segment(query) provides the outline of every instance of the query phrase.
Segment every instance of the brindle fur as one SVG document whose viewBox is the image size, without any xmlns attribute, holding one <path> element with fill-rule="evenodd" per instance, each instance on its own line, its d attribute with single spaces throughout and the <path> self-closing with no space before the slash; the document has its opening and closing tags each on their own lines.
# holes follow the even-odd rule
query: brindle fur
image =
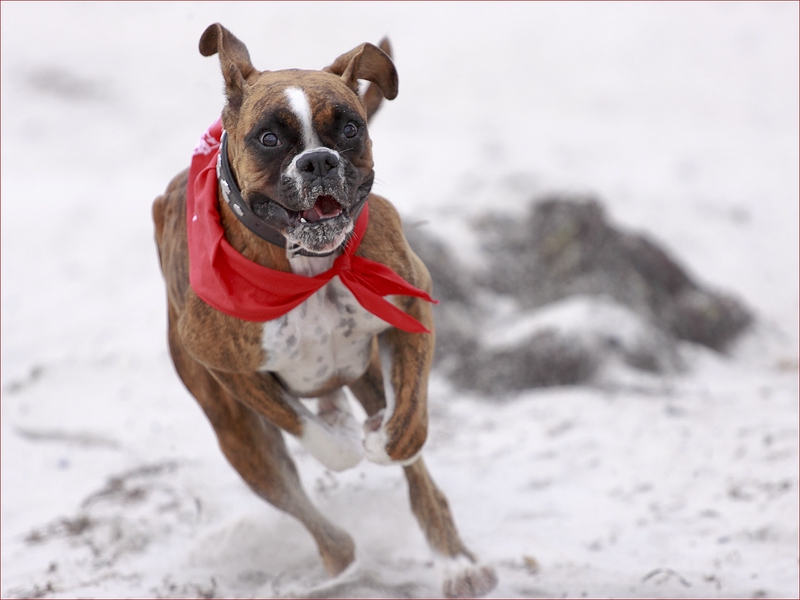
<svg viewBox="0 0 800 600">
<path fill-rule="evenodd" d="M 275 375 L 258 369 L 266 361 L 261 342 L 262 325 L 225 315 L 203 302 L 190 287 L 186 227 L 186 202 L 187 170 L 174 177 L 166 192 L 153 203 L 156 242 L 167 289 L 169 349 L 177 372 L 211 422 L 224 455 L 257 495 L 303 522 L 316 541 L 326 569 L 335 576 L 354 560 L 354 545 L 350 537 L 320 514 L 304 493 L 293 462 L 286 449 L 280 429 L 299 437 L 304 424 Z M 314 118 L 327 118 L 323 104 L 348 92 L 365 121 L 375 113 L 384 95 L 391 98 L 396 94 L 397 80 L 390 58 L 365 44 L 337 59 L 326 71 L 259 72 L 251 66 L 246 46 L 217 23 L 208 28 L 199 45 L 204 56 L 219 52 L 228 101 L 222 116 L 228 134 L 231 164 L 245 197 L 275 173 L 264 173 L 245 151 L 244 136 L 264 108 L 277 102 L 275 96 L 285 83 L 301 79 L 306 87 L 319 91 L 310 97 Z M 386 452 L 395 462 L 410 459 L 419 454 L 427 435 L 427 382 L 434 346 L 434 335 L 408 333 L 392 328 L 381 335 L 391 355 L 391 382 L 396 395 L 394 414 L 385 426 L 388 437 Z M 398 213 L 387 200 L 373 194 L 369 195 L 370 224 L 356 254 L 386 264 L 412 285 L 430 291 L 431 281 L 427 269 L 406 243 Z M 444 557 L 465 557 L 474 563 L 474 557 L 460 539 L 443 493 L 436 487 L 420 457 L 404 469 L 409 485 L 411 506 L 432 548 Z M 272 269 L 291 271 L 285 251 L 257 237 L 236 219 L 228 205 L 220 203 L 221 219 L 228 243 L 250 260 Z M 366 371 L 359 378 L 349 381 L 329 380 L 315 395 L 320 395 L 347 384 L 369 416 L 374 418 L 387 406 L 376 335 Z M 445 591 L 477 596 L 493 588 L 494 575 L 483 568 L 455 583 L 446 581 Z M 433 331 L 431 305 L 414 297 L 400 297 L 395 302 Z M 357 167 L 372 169 L 371 147 L 368 142 L 362 156 L 353 159 Z M 373 81 L 362 99 L 356 96 L 358 78 Z M 387 41 L 381 47 L 389 52 Z"/>
</svg>

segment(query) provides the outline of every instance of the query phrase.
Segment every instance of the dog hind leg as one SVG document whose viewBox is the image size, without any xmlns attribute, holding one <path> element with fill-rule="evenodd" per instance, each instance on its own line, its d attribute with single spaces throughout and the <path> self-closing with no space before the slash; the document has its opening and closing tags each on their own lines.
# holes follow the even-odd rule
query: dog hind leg
<svg viewBox="0 0 800 600">
<path fill-rule="evenodd" d="M 465 598 L 483 596 L 492 590 L 497 583 L 497 577 L 493 568 L 478 564 L 476 558 L 466 547 L 459 536 L 446 498 L 442 492 L 437 488 L 420 457 L 416 462 L 403 468 L 408 482 L 411 507 L 425 535 L 429 545 L 439 557 L 439 562 L 445 571 L 443 575 L 443 592 L 446 597 Z"/>
<path fill-rule="evenodd" d="M 336 527 L 319 512 L 304 492 L 294 463 L 285 445 L 280 429 L 266 419 L 231 396 L 213 377 L 207 369 L 193 359 L 181 346 L 174 326 L 175 316 L 171 309 L 169 335 L 170 349 L 176 369 L 183 382 L 199 403 L 214 428 L 223 454 L 253 491 L 275 507 L 292 515 L 302 522 L 315 539 L 326 570 L 332 575 L 340 574 L 355 558 L 354 543 L 348 534 Z"/>
<path fill-rule="evenodd" d="M 436 486 L 427 470 L 421 457 L 403 469 L 408 482 L 411 506 L 431 548 L 441 556 L 452 557 L 463 555 L 474 562 L 474 557 L 464 545 L 459 536 L 452 517 L 446 497 Z M 368 417 L 373 417 L 386 407 L 383 377 L 376 343 L 373 348 L 372 358 L 364 375 L 350 386 L 351 391 L 366 410 Z"/>
<path fill-rule="evenodd" d="M 498 581 L 493 568 L 478 564 L 475 557 L 464 545 L 457 531 L 446 497 L 436 486 L 420 456 L 413 464 L 403 467 L 408 482 L 411 507 L 429 544 L 443 569 L 443 594 L 448 597 L 476 597 L 484 595 L 493 589 Z M 349 387 L 370 417 L 377 415 L 386 407 L 385 394 L 377 341 L 376 340 L 368 369 L 364 375 Z"/>
</svg>

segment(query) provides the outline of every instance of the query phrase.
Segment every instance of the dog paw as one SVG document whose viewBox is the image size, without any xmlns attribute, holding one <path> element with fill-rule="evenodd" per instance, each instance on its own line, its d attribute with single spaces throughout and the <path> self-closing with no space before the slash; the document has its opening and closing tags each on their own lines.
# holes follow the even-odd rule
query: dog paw
<svg viewBox="0 0 800 600">
<path fill-rule="evenodd" d="M 360 433 L 357 429 L 353 430 L 332 426 L 328 423 L 318 418 L 305 420 L 303 432 L 299 439 L 305 448 L 326 467 L 333 471 L 342 471 L 353 467 L 359 463 L 364 456 L 364 449 Z"/>
<path fill-rule="evenodd" d="M 388 435 L 385 429 L 383 421 L 384 417 L 384 409 L 367 419 L 363 425 L 364 437 L 363 447 L 366 458 L 371 462 L 382 465 L 397 465 L 406 466 L 415 462 L 418 458 L 421 450 L 413 456 L 404 460 L 395 460 L 389 456 L 385 449 L 388 442 Z"/>
<path fill-rule="evenodd" d="M 471 562 L 460 556 L 458 559 L 447 559 L 444 571 L 442 590 L 444 596 L 448 598 L 477 598 L 485 595 L 492 591 L 499 582 L 495 571 L 492 567 Z"/>
<path fill-rule="evenodd" d="M 338 401 L 332 403 L 329 399 L 325 398 L 319 400 L 318 417 L 327 424 L 340 435 L 360 440 L 362 436 L 360 425 L 350 411 L 348 406 Z"/>
</svg>

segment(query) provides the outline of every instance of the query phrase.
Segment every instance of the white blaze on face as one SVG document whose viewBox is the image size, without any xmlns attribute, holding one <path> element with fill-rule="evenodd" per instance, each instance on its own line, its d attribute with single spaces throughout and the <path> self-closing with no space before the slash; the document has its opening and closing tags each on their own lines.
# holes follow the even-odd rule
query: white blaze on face
<svg viewBox="0 0 800 600">
<path fill-rule="evenodd" d="M 288 100 L 291 109 L 301 123 L 304 147 L 304 150 L 320 147 L 322 145 L 313 128 L 312 113 L 308 98 L 303 90 L 295 87 L 285 89 L 285 94 Z"/>
<path fill-rule="evenodd" d="M 302 131 L 303 148 L 293 159 L 284 172 L 287 177 L 294 182 L 298 195 L 309 203 L 308 209 L 324 191 L 320 186 L 310 187 L 297 167 L 298 160 L 309 152 L 318 152 L 326 150 L 337 157 L 341 156 L 336 151 L 324 146 L 315 131 L 313 125 L 313 116 L 308 97 L 302 89 L 295 87 L 291 87 L 284 90 L 287 99 L 291 110 L 295 115 L 300 123 Z M 339 178 L 343 178 L 343 167 L 340 163 L 337 173 Z"/>
</svg>

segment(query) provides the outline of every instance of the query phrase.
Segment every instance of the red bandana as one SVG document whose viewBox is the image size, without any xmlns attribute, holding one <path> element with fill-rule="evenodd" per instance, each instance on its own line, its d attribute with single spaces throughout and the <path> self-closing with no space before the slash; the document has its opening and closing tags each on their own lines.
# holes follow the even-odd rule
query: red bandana
<svg viewBox="0 0 800 600">
<path fill-rule="evenodd" d="M 247 259 L 233 248 L 225 238 L 218 210 L 218 186 L 216 166 L 223 126 L 218 118 L 201 138 L 193 154 L 186 193 L 188 243 L 190 263 L 190 283 L 197 296 L 214 308 L 231 316 L 248 321 L 264 322 L 278 318 L 302 303 L 336 276 L 353 294 L 362 307 L 394 326 L 408 332 L 430 332 L 421 323 L 382 297 L 388 295 L 404 295 L 417 297 L 436 303 L 426 292 L 410 285 L 388 267 L 380 263 L 354 255 L 367 228 L 369 208 L 365 205 L 355 225 L 355 229 L 342 254 L 336 258 L 331 269 L 316 276 L 310 277 L 269 269 Z"/>
</svg>

